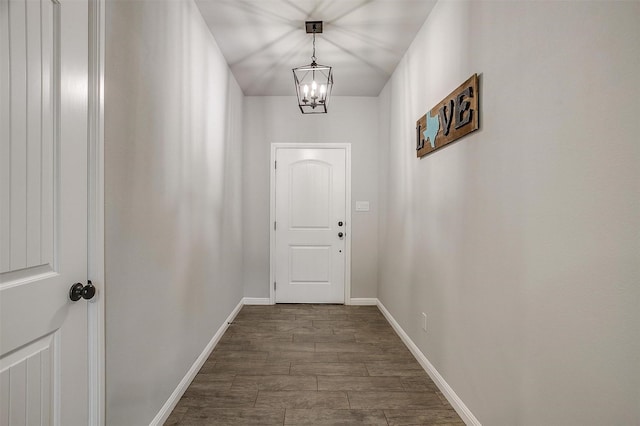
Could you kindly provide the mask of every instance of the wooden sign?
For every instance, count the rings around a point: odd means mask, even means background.
[[[474,131],[479,128],[478,77],[475,73],[466,81],[417,121],[416,126],[416,147],[417,157],[422,157]]]

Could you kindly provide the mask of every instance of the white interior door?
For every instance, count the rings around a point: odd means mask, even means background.
[[[88,364],[87,301],[70,302],[69,289],[73,283],[86,283],[87,273],[87,123],[88,9],[86,0],[0,0],[0,425],[88,425]]]
[[[347,230],[346,177],[346,148],[287,148],[276,148],[275,189],[275,303],[345,303],[346,237]]]

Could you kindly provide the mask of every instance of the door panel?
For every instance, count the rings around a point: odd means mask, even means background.
[[[83,301],[74,304],[68,297],[69,287],[76,282],[86,282],[87,272],[87,122],[88,10],[86,0],[0,0],[0,391],[2,395],[0,406],[0,425],[43,424],[87,425],[87,304]]]
[[[53,25],[53,3],[47,2],[2,0],[0,4],[0,55],[2,62],[0,73],[0,135],[2,139],[0,161],[0,175],[1,223],[0,234],[4,237],[0,243],[0,273],[51,264],[53,260],[53,153],[52,139],[54,131],[52,101],[50,88],[52,68],[51,59],[54,38]]]
[[[346,233],[346,150],[342,148],[277,148],[276,153],[277,166],[275,175],[276,221],[277,225],[275,236],[276,257],[275,261],[276,303],[344,303],[345,267],[346,258],[345,247],[345,237],[339,237],[338,232]],[[342,227],[338,226],[338,222],[343,222]]]
[[[290,255],[289,259],[290,273],[290,284],[316,283],[329,284],[331,279],[331,268],[332,254],[331,246],[290,246]]]
[[[329,228],[332,211],[332,200],[331,196],[332,184],[332,171],[331,164],[309,160],[303,160],[290,165],[290,215],[291,221],[290,225],[291,229]]]
[[[50,390],[51,392],[53,357],[54,350],[53,345],[54,337],[49,335],[23,347],[9,356],[4,357],[0,362],[0,404],[0,425],[19,425],[23,424],[34,425],[46,425],[51,423],[51,414],[52,408]],[[8,424],[3,422],[8,420]]]

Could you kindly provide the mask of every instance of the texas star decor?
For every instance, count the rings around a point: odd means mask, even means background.
[[[478,117],[479,113],[478,92],[478,76],[475,74],[466,81],[418,120],[416,124],[416,147],[417,157],[421,157],[434,151],[452,142],[469,133],[478,129],[479,124]]]

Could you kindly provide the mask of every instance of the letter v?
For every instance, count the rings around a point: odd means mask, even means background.
[[[446,136],[449,134],[451,124],[453,116],[454,106],[454,101],[453,99],[449,101],[448,112],[447,111],[447,104],[443,105],[439,110],[439,114],[443,129],[443,135]]]

